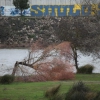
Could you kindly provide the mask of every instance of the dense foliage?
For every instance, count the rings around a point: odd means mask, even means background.
[[[29,6],[28,1],[30,0],[13,0],[13,3],[16,8],[21,10],[21,17],[22,15],[22,11],[25,9],[29,8]]]
[[[77,73],[90,74],[92,74],[94,67],[93,65],[88,64],[83,66],[82,66],[78,69]]]
[[[56,23],[58,23],[58,19],[54,18],[48,18],[50,17],[42,18],[44,17],[40,18],[36,18],[20,17],[0,17],[0,31],[1,29],[0,36],[0,43],[6,47],[4,48],[13,47],[30,47],[31,44],[37,40],[39,39],[43,40],[40,42],[46,46],[50,45],[50,44],[58,41],[54,35],[54,28]]]
[[[83,82],[79,82],[75,84],[74,84],[71,89],[70,89],[66,95],[65,100],[87,100],[86,95],[90,90],[89,89],[87,86],[85,86]]]
[[[71,45],[73,53],[73,58],[75,62],[76,69],[78,70],[78,65],[77,56],[78,58],[77,51],[80,50],[83,54],[87,54],[87,55],[91,53],[97,56],[99,56],[100,46],[100,33],[99,35],[100,29],[100,24],[99,19],[98,21],[96,17],[69,17],[67,18],[61,18],[61,19],[58,26],[57,27],[56,32],[55,32],[57,37],[58,37],[59,40],[63,41],[67,41],[71,42]]]
[[[14,76],[10,75],[5,74],[7,75],[2,76],[0,82],[0,83],[5,84],[9,84],[13,82],[14,80]]]

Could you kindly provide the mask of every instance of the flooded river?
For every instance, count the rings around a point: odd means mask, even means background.
[[[13,68],[16,61],[23,61],[21,60],[25,59],[25,56],[26,58],[28,54],[28,50],[26,49],[0,49],[0,75],[2,75],[6,74],[11,73]],[[91,64],[95,66],[95,68],[93,72],[96,73],[100,73],[100,69],[99,64],[100,66],[100,60],[98,59],[95,60],[95,62],[91,56],[83,56],[82,53],[78,59],[79,63],[79,67],[80,66],[87,64]]]

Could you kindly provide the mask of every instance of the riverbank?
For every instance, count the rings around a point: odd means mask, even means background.
[[[48,17],[42,18],[37,18],[21,17],[0,17],[0,48],[24,48],[31,47],[29,46],[37,40],[41,40],[43,44],[48,45],[53,42],[53,44],[57,40],[54,35],[54,26],[56,26],[56,24],[60,21],[57,19]]]
[[[0,44],[0,49],[26,49],[30,48],[30,44],[26,44],[16,45],[10,45],[4,44]]]

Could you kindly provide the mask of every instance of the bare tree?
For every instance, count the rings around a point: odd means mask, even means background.
[[[86,9],[85,7],[84,10],[87,10],[87,7],[90,6],[91,6],[91,14],[92,12],[93,16],[88,16],[84,17],[84,16],[69,17],[63,18],[65,17],[61,18],[61,19],[59,23],[58,27],[56,27],[56,32],[55,32],[57,37],[62,41],[67,41],[71,42],[71,46],[73,53],[73,58],[75,62],[75,66],[78,71],[78,62],[77,57],[78,59],[77,51],[79,50],[84,54],[88,54],[92,53],[94,55],[99,57],[100,56],[99,53],[100,47],[99,49],[100,45],[100,37],[99,39],[100,35],[99,36],[100,28],[100,23],[99,19],[100,19],[98,15],[98,9],[97,5],[99,4],[99,0],[75,0],[76,4],[81,8],[80,4],[81,5],[86,5]]]
[[[69,41],[71,43],[71,47],[73,52],[73,58],[75,62],[76,69],[78,70],[78,65],[77,56],[78,58],[77,51],[79,50],[84,54],[89,54],[91,52],[94,54],[96,54],[96,52],[99,57],[100,43],[100,37],[99,39],[100,35],[99,33],[100,31],[100,26],[99,22],[95,21],[97,22],[92,21],[95,20],[94,17],[68,17],[66,18],[62,18],[61,21],[60,21],[58,26],[56,32],[55,32],[57,37],[62,41]]]

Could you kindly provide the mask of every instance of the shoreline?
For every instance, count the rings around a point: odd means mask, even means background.
[[[0,49],[29,49],[31,47],[29,46],[24,46],[26,45],[21,46],[9,45],[8,46],[3,44],[0,44]]]

